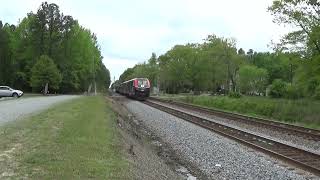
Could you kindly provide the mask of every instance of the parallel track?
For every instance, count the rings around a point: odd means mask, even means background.
[[[320,176],[320,155],[310,152],[294,147],[272,140],[253,134],[237,129],[217,123],[201,117],[186,113],[169,107],[148,101],[143,102],[150,106],[173,115],[180,118],[188,121],[202,127],[229,138],[241,143],[254,149],[258,150],[287,162],[312,173],[316,175]]]
[[[153,101],[155,101],[167,103],[174,105],[175,105],[188,109],[193,110],[207,114],[229,119],[256,126],[266,128],[272,129],[284,133],[295,136],[298,136],[308,140],[313,140],[311,141],[319,142],[320,140],[320,132],[319,130],[311,129],[284,123],[279,122],[255,117],[247,116],[235,113],[227,112],[219,110],[216,110],[198,106],[180,102],[155,98],[150,97],[149,99]]]

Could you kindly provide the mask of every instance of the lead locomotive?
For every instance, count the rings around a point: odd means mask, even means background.
[[[134,98],[140,100],[144,100],[148,97],[150,96],[150,81],[146,78],[135,78],[124,82],[119,85],[116,89],[117,92],[128,97]]]

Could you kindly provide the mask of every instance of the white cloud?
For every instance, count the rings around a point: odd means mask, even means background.
[[[68,14],[79,20],[80,24],[90,29],[97,34],[98,40],[101,45],[104,61],[112,76],[118,77],[125,68],[132,67],[135,63],[144,61],[148,59],[153,51],[160,55],[176,44],[184,44],[190,42],[199,42],[208,35],[213,33],[220,36],[237,38],[238,46],[247,50],[251,48],[258,51],[264,51],[268,50],[267,45],[272,40],[278,40],[280,36],[289,30],[272,23],[272,16],[267,11],[267,7],[272,4],[272,0],[223,0],[154,0],[135,0],[131,1],[123,0],[94,0],[86,1],[64,0],[49,0],[49,2],[57,3],[64,14]],[[35,12],[43,0],[5,0],[1,2],[0,11],[0,17],[6,22],[12,23],[16,24],[19,18],[25,17],[28,12],[33,11]]]
[[[103,61],[103,62],[109,70],[112,70],[111,79],[113,82],[114,80],[114,76],[117,79],[123,72],[124,71],[128,68],[132,68],[135,64],[139,63],[139,61],[137,61],[130,59],[123,58],[111,57],[105,57]]]

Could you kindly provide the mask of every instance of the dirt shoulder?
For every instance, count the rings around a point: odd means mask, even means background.
[[[188,171],[177,162],[175,157],[171,154],[169,149],[140,124],[135,118],[123,105],[127,99],[121,97],[117,97],[112,99],[106,98],[111,101],[113,110],[118,114],[118,125],[119,129],[126,153],[127,159],[129,162],[129,173],[133,179],[164,179],[187,179],[188,175]],[[181,170],[179,173],[179,169]]]

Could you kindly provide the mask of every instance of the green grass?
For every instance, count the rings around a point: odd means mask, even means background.
[[[111,110],[110,106],[102,96],[98,97],[82,97],[67,103],[58,105],[54,108],[25,120],[15,122],[7,125],[1,128],[2,133],[0,137],[0,152],[17,147],[12,154],[14,161],[10,164],[17,164],[14,168],[15,176],[19,178],[26,177],[33,179],[87,179],[91,178],[96,179],[122,179],[126,178],[125,172],[129,165],[122,156],[120,141],[116,128],[115,115]]]
[[[163,98],[171,99],[175,100],[207,107],[219,109],[227,111],[235,112],[248,115],[261,117],[281,121],[288,123],[294,124],[316,129],[320,129],[320,101],[317,101],[305,99],[296,100],[278,99],[274,99],[266,97],[254,97],[244,96],[240,98],[232,98],[225,96],[194,96],[188,95],[186,96],[163,96]]]
[[[22,98],[25,97],[33,97],[44,96],[42,94],[30,93],[25,93],[22,97]]]

